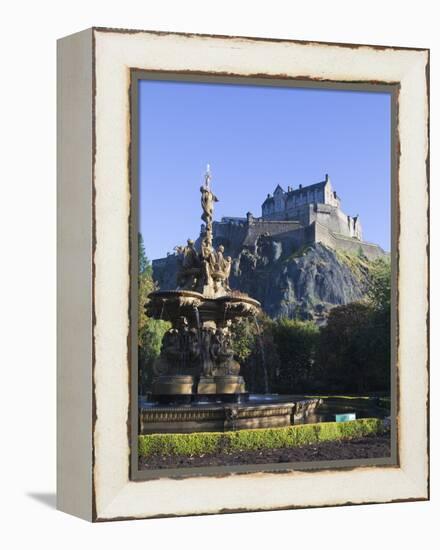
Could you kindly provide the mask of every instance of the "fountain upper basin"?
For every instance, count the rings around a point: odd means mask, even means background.
[[[147,311],[149,316],[157,319],[172,321],[182,316],[187,318],[189,322],[195,322],[195,313],[197,309],[200,323],[212,321],[218,323],[222,323],[242,317],[256,316],[260,310],[260,303],[246,295],[238,292],[220,293],[212,295],[208,295],[193,291],[185,290],[166,290],[153,292],[149,296],[149,302],[147,306]]]

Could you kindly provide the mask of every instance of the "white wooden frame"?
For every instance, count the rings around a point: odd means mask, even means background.
[[[59,278],[58,389],[58,508],[92,521],[196,514],[409,500],[429,498],[428,429],[428,201],[428,82],[429,52],[425,50],[241,38],[100,29],[90,29],[60,40],[58,46],[58,159]],[[398,141],[400,149],[398,168],[398,307],[399,329],[397,334],[399,465],[332,470],[189,477],[179,480],[168,478],[144,481],[130,481],[130,436],[129,391],[130,383],[129,332],[130,249],[129,94],[131,68],[155,71],[206,73],[343,82],[399,83],[398,114]]]

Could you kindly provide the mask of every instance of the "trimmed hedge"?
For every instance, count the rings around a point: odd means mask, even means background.
[[[161,455],[165,456],[172,455],[196,456],[218,452],[229,453],[239,451],[250,451],[291,447],[306,445],[326,441],[358,438],[382,432],[382,423],[380,419],[372,418],[337,423],[333,422],[328,422],[313,424],[305,424],[279,428],[252,429],[227,432],[207,432],[183,434],[152,434],[139,436],[139,456]]]

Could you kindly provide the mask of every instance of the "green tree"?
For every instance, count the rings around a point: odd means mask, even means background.
[[[370,270],[370,282],[367,297],[368,302],[372,305],[375,310],[384,312],[386,311],[390,311],[391,297],[391,264],[389,259],[379,259],[372,263]]]
[[[368,299],[374,310],[372,319],[373,327],[371,338],[373,348],[372,352],[373,358],[373,366],[371,370],[371,381],[382,389],[388,390],[390,386],[391,342],[391,264],[389,259],[380,259],[374,263],[371,273],[371,282],[368,294]]]
[[[138,256],[139,274],[140,276],[145,274],[150,276],[152,279],[152,268],[151,264],[148,259],[146,253],[143,238],[141,233],[138,233]]]
[[[279,366],[277,370],[275,383],[276,389],[279,393],[298,393],[309,391],[313,388],[315,381],[314,375],[315,371],[316,354],[319,341],[319,328],[312,322],[293,319],[282,318],[277,320],[272,323],[272,328],[273,340],[276,347],[279,358]]]
[[[391,277],[391,268],[389,259],[379,259],[369,264],[369,286],[364,300],[333,308],[330,313],[327,324],[321,331],[316,373],[317,379],[321,381],[322,389],[335,392],[367,392],[388,390],[390,386],[390,352],[391,338],[390,329]]]
[[[354,302],[347,305],[333,308],[329,315],[327,325],[321,329],[321,333],[318,360],[319,368],[319,378],[328,391],[339,392],[356,392],[381,391],[389,389],[390,383],[389,324],[383,314],[367,303]]]
[[[235,323],[232,333],[232,345],[236,360],[241,363],[247,360],[250,356],[256,344],[257,333],[254,319],[247,319],[243,318],[239,322]]]
[[[255,318],[251,318],[243,319],[239,322],[235,324],[232,332],[233,338],[233,348],[235,353],[235,357],[241,366],[241,374],[245,377],[247,390],[254,393],[268,392],[273,390],[277,371],[279,365],[278,354],[273,340],[272,327],[273,321],[267,316],[262,314]]]
[[[142,237],[139,233],[139,265],[138,288],[138,339],[139,393],[144,394],[148,391],[152,380],[152,367],[155,359],[159,356],[163,337],[165,333],[170,327],[170,323],[162,320],[156,320],[149,317],[146,313],[145,307],[148,302],[148,295],[155,290],[157,290],[157,286],[154,282],[152,272],[152,267],[146,255]]]
[[[321,368],[321,377],[330,392],[349,391],[361,392],[366,389],[366,376],[369,364],[369,335],[373,311],[372,307],[367,304],[358,302],[333,308],[329,315],[327,325],[321,329],[319,360]]]

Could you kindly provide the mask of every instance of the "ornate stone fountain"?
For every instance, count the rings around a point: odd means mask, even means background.
[[[173,324],[164,336],[160,355],[153,366],[154,376],[150,401],[140,400],[140,432],[201,431],[287,425],[293,420],[295,404],[281,399],[259,403],[248,401],[244,378],[239,374],[240,366],[234,358],[232,346],[232,332],[236,323],[246,317],[255,317],[261,312],[260,303],[247,295],[230,289],[229,278],[232,259],[224,256],[224,248],[220,246],[214,250],[212,227],[214,202],[218,201],[211,188],[209,167],[204,184],[200,189],[203,226],[200,251],[196,250],[194,241],[188,239],[186,246],[175,247],[179,262],[176,290],[157,291],[150,294],[146,310],[150,317],[169,321]]]
[[[201,190],[202,219],[205,224],[199,253],[195,248],[194,242],[188,238],[186,246],[176,247],[180,267],[177,277],[177,288],[173,291],[158,291],[150,294],[146,312],[151,318],[169,320],[173,327],[165,334],[160,355],[154,366],[155,378],[152,389],[153,398],[161,402],[188,402],[192,396],[220,397],[224,400],[241,401],[246,395],[244,378],[239,375],[240,366],[234,358],[231,330],[236,322],[244,317],[255,316],[261,311],[259,302],[242,293],[231,291],[228,281],[231,268],[231,257],[224,257],[224,250],[221,245],[215,251],[212,244],[213,203],[218,200],[211,190],[209,170]]]

